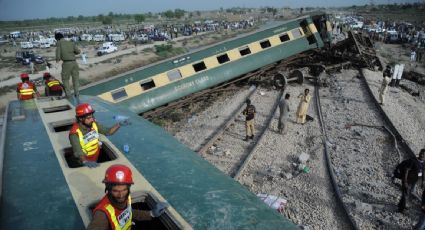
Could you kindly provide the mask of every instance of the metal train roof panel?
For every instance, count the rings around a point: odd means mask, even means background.
[[[130,151],[126,156],[135,168],[139,170],[150,183],[177,211],[194,229],[297,229],[294,225],[264,203],[240,184],[217,169],[184,145],[180,143],[163,129],[141,118],[125,109],[121,109],[117,106],[102,102],[96,98],[91,98],[87,101],[97,110],[108,111],[104,113],[97,113],[96,118],[107,126],[113,124],[112,115],[123,114],[131,119],[132,125],[123,127],[114,135],[109,138],[112,143],[121,147],[125,144],[130,144]]]
[[[76,206],[73,200],[69,189],[59,165],[34,101],[30,100],[25,102],[14,101],[9,104],[8,117],[6,134],[6,140],[4,148],[3,177],[2,192],[0,212],[0,229],[83,229],[84,226]]]
[[[123,127],[114,135],[109,137],[104,143],[111,144],[118,152],[127,143],[130,147],[130,152],[124,155],[120,153],[117,159],[103,163],[96,169],[66,167],[62,153],[58,149],[68,148],[67,131],[52,132],[51,121],[61,119],[68,120],[75,110],[68,107],[67,114],[60,115],[43,113],[42,103],[57,106],[56,101],[15,101],[10,103],[7,115],[6,143],[4,147],[3,181],[0,220],[0,229],[84,229],[90,218],[89,204],[97,202],[103,195],[102,176],[109,165],[123,162],[133,169],[136,181],[132,188],[134,194],[139,191],[159,192],[159,198],[168,201],[173,209],[194,229],[297,229],[294,225],[264,203],[240,184],[221,172],[159,127],[143,119],[124,108],[102,101],[96,97],[82,97],[82,101],[90,103],[96,111],[95,115],[98,122],[106,126],[114,125],[113,115],[126,115],[131,119],[132,125]]]

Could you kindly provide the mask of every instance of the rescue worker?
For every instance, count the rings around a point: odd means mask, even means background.
[[[286,94],[284,98],[279,102],[279,113],[278,128],[278,132],[281,134],[283,134],[286,124],[286,121],[289,115],[289,102],[290,94]]]
[[[61,71],[62,80],[65,91],[66,96],[71,100],[71,95],[69,81],[70,77],[72,77],[72,81],[74,89],[74,95],[78,103],[79,93],[79,68],[76,59],[75,55],[79,54],[80,51],[73,42],[65,40],[63,35],[60,33],[55,33],[55,39],[57,40],[56,49],[56,63],[62,61],[62,73]]]
[[[120,127],[119,122],[110,128],[106,128],[99,124],[95,119],[93,115],[95,111],[89,104],[85,103],[76,106],[76,118],[77,122],[74,123],[69,133],[69,139],[75,156],[80,160],[83,165],[88,167],[93,168],[98,166],[97,160],[99,156],[100,150],[99,138],[99,134],[110,135],[114,134]]]
[[[412,158],[405,160],[398,165],[394,171],[393,178],[392,176],[393,182],[397,178],[401,179],[402,183],[402,195],[400,200],[398,204],[398,211],[403,213],[406,208],[406,204],[408,199],[410,200],[411,197],[414,193],[415,187],[419,177],[422,177],[422,187],[424,183],[424,176],[423,178],[424,169],[425,153],[425,149],[421,149],[418,158]]]
[[[20,76],[22,82],[17,84],[17,98],[20,100],[27,100],[32,99],[35,97],[39,97],[40,95],[37,91],[37,89],[35,85],[31,82],[29,80],[29,75],[26,73],[22,73]]]
[[[391,66],[389,65],[387,65],[386,68],[383,73],[383,79],[381,84],[381,88],[379,90],[379,95],[380,105],[384,105],[385,98],[385,94],[387,90],[388,84],[389,84],[391,80],[392,74]]]
[[[246,103],[247,105],[243,112],[243,115],[245,115],[245,119],[246,119],[245,123],[246,129],[246,136],[245,141],[247,141],[254,138],[254,130],[255,132],[254,125],[254,120],[256,112],[255,106],[251,104],[251,100],[247,98]]]
[[[161,202],[156,204],[152,211],[148,211],[132,209],[131,205],[130,186],[134,184],[131,170],[125,165],[116,164],[109,167],[106,171],[103,183],[105,183],[105,195],[96,206],[93,212],[93,218],[87,228],[89,230],[98,230],[121,229],[130,229],[132,224],[132,220],[144,221],[161,216],[165,211],[167,204]]]
[[[43,73],[43,77],[45,85],[45,95],[48,96],[62,96],[63,92],[63,86],[61,82],[54,77],[48,72]]]
[[[297,97],[301,99],[300,100],[296,114],[296,122],[301,124],[305,124],[306,120],[306,117],[311,97],[309,94],[309,89],[305,89],[304,94],[301,94]]]

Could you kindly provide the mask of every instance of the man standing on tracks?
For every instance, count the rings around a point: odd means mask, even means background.
[[[135,209],[132,209],[131,203],[130,188],[132,184],[134,184],[132,176],[132,171],[125,165],[116,164],[109,167],[106,171],[103,183],[105,183],[105,190],[106,194],[96,206],[93,212],[93,218],[87,228],[89,230],[129,229],[131,229],[132,223],[133,220],[144,221],[151,220],[162,215],[167,207],[166,203],[158,202],[151,211],[147,211]]]
[[[72,79],[74,90],[74,95],[78,104],[79,96],[79,68],[76,59],[75,55],[80,53],[80,51],[73,42],[65,40],[62,33],[55,33],[55,39],[57,40],[56,55],[56,63],[62,60],[62,73],[61,71],[63,85],[64,87],[66,96],[71,99],[70,87],[69,82],[70,76]]]
[[[389,84],[391,80],[392,74],[391,66],[389,65],[387,65],[386,68],[383,73],[383,79],[381,84],[381,88],[379,90],[379,95],[380,105],[384,105],[385,98],[385,94],[387,90],[388,84]]]
[[[40,96],[34,83],[30,82],[29,77],[30,76],[26,73],[22,73],[20,76],[22,82],[17,84],[17,98],[20,100],[27,100],[32,99],[35,97],[36,97]]]
[[[309,89],[305,89],[304,94],[301,94],[297,97],[301,99],[300,100],[296,114],[296,122],[301,124],[305,124],[306,120],[306,117],[311,97],[309,94]]]
[[[425,153],[425,149],[421,149],[418,158],[412,158],[405,160],[398,165],[394,171],[393,180],[397,178],[401,179],[402,183],[402,196],[398,204],[398,211],[403,213],[406,208],[406,204],[408,198],[410,200],[411,196],[414,192],[415,187],[419,177],[422,177],[422,187],[424,183],[424,176],[423,178],[424,169]]]
[[[245,120],[246,132],[246,136],[245,141],[247,141],[254,138],[254,130],[255,132],[254,125],[254,120],[256,112],[255,106],[251,104],[251,100],[247,98],[246,103],[247,105],[243,112],[243,115],[245,115],[246,121]]]
[[[286,126],[286,122],[288,118],[289,114],[289,102],[290,94],[286,94],[284,98],[279,102],[279,112],[278,128],[278,132],[282,135],[284,131]]]
[[[76,106],[76,118],[77,122],[74,123],[69,133],[69,137],[73,152],[75,156],[79,158],[82,164],[90,168],[94,168],[98,166],[97,160],[100,152],[99,133],[106,135],[111,135],[115,133],[120,127],[119,122],[110,128],[106,128],[99,124],[95,119],[93,115],[95,111],[89,104],[85,103]]]

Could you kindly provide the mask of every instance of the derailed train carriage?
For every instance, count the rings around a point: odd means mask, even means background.
[[[99,159],[100,167],[93,169],[83,167],[75,161],[68,139],[68,133],[75,119],[74,105],[64,99],[50,98],[40,98],[28,101],[12,101],[8,106],[2,132],[0,162],[2,168],[0,220],[0,229],[83,229],[89,223],[94,205],[104,195],[104,186],[101,182],[106,169],[113,164],[125,164],[133,170],[135,184],[131,188],[134,208],[150,209],[158,202],[167,202],[171,205],[162,216],[149,222],[134,223],[133,229],[296,229],[294,225],[270,208],[241,185],[218,170],[157,126],[136,115],[190,94],[224,82],[261,67],[307,50],[323,47],[324,43],[317,29],[323,24],[314,22],[309,15],[283,23],[276,27],[224,42],[206,49],[121,75],[112,80],[88,87],[81,92],[81,101],[89,103],[96,109],[96,120],[107,126],[114,123],[112,116],[118,114],[130,117],[132,125],[123,127],[114,135],[109,137],[101,136],[102,147]],[[130,153],[123,153],[120,149],[126,144],[130,146]]]
[[[305,16],[285,22],[277,26],[242,37],[223,42],[200,51],[184,55],[156,64],[129,72],[110,80],[87,87],[81,91],[81,94],[97,96],[106,101],[123,106],[136,113],[142,113],[176,100],[180,98],[236,78],[247,73],[305,51],[323,47],[325,42],[330,43],[330,25],[325,14],[316,14],[312,16]]]

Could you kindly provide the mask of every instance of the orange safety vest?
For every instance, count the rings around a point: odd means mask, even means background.
[[[70,135],[73,134],[77,134],[79,138],[79,140],[82,150],[86,155],[86,159],[92,161],[96,161],[98,157],[100,148],[99,147],[99,138],[98,127],[95,121],[94,123],[93,121],[92,126],[90,131],[83,135],[83,134],[80,129],[78,123],[74,123],[73,127],[71,128]]]
[[[109,221],[112,230],[127,230],[131,229],[132,217],[131,197],[129,194],[128,199],[127,207],[125,209],[121,210],[115,208],[110,202],[107,196],[108,195],[105,195],[98,204],[94,210],[93,213],[99,210],[105,213]]]
[[[35,90],[34,91],[35,87],[31,82],[22,82],[24,83],[19,83],[18,85],[19,99],[22,100],[26,100],[34,98]]]
[[[48,87],[52,90],[57,91],[57,90],[61,90],[61,85],[59,81],[55,79],[56,80],[50,80],[52,81],[47,80],[46,83]]]

